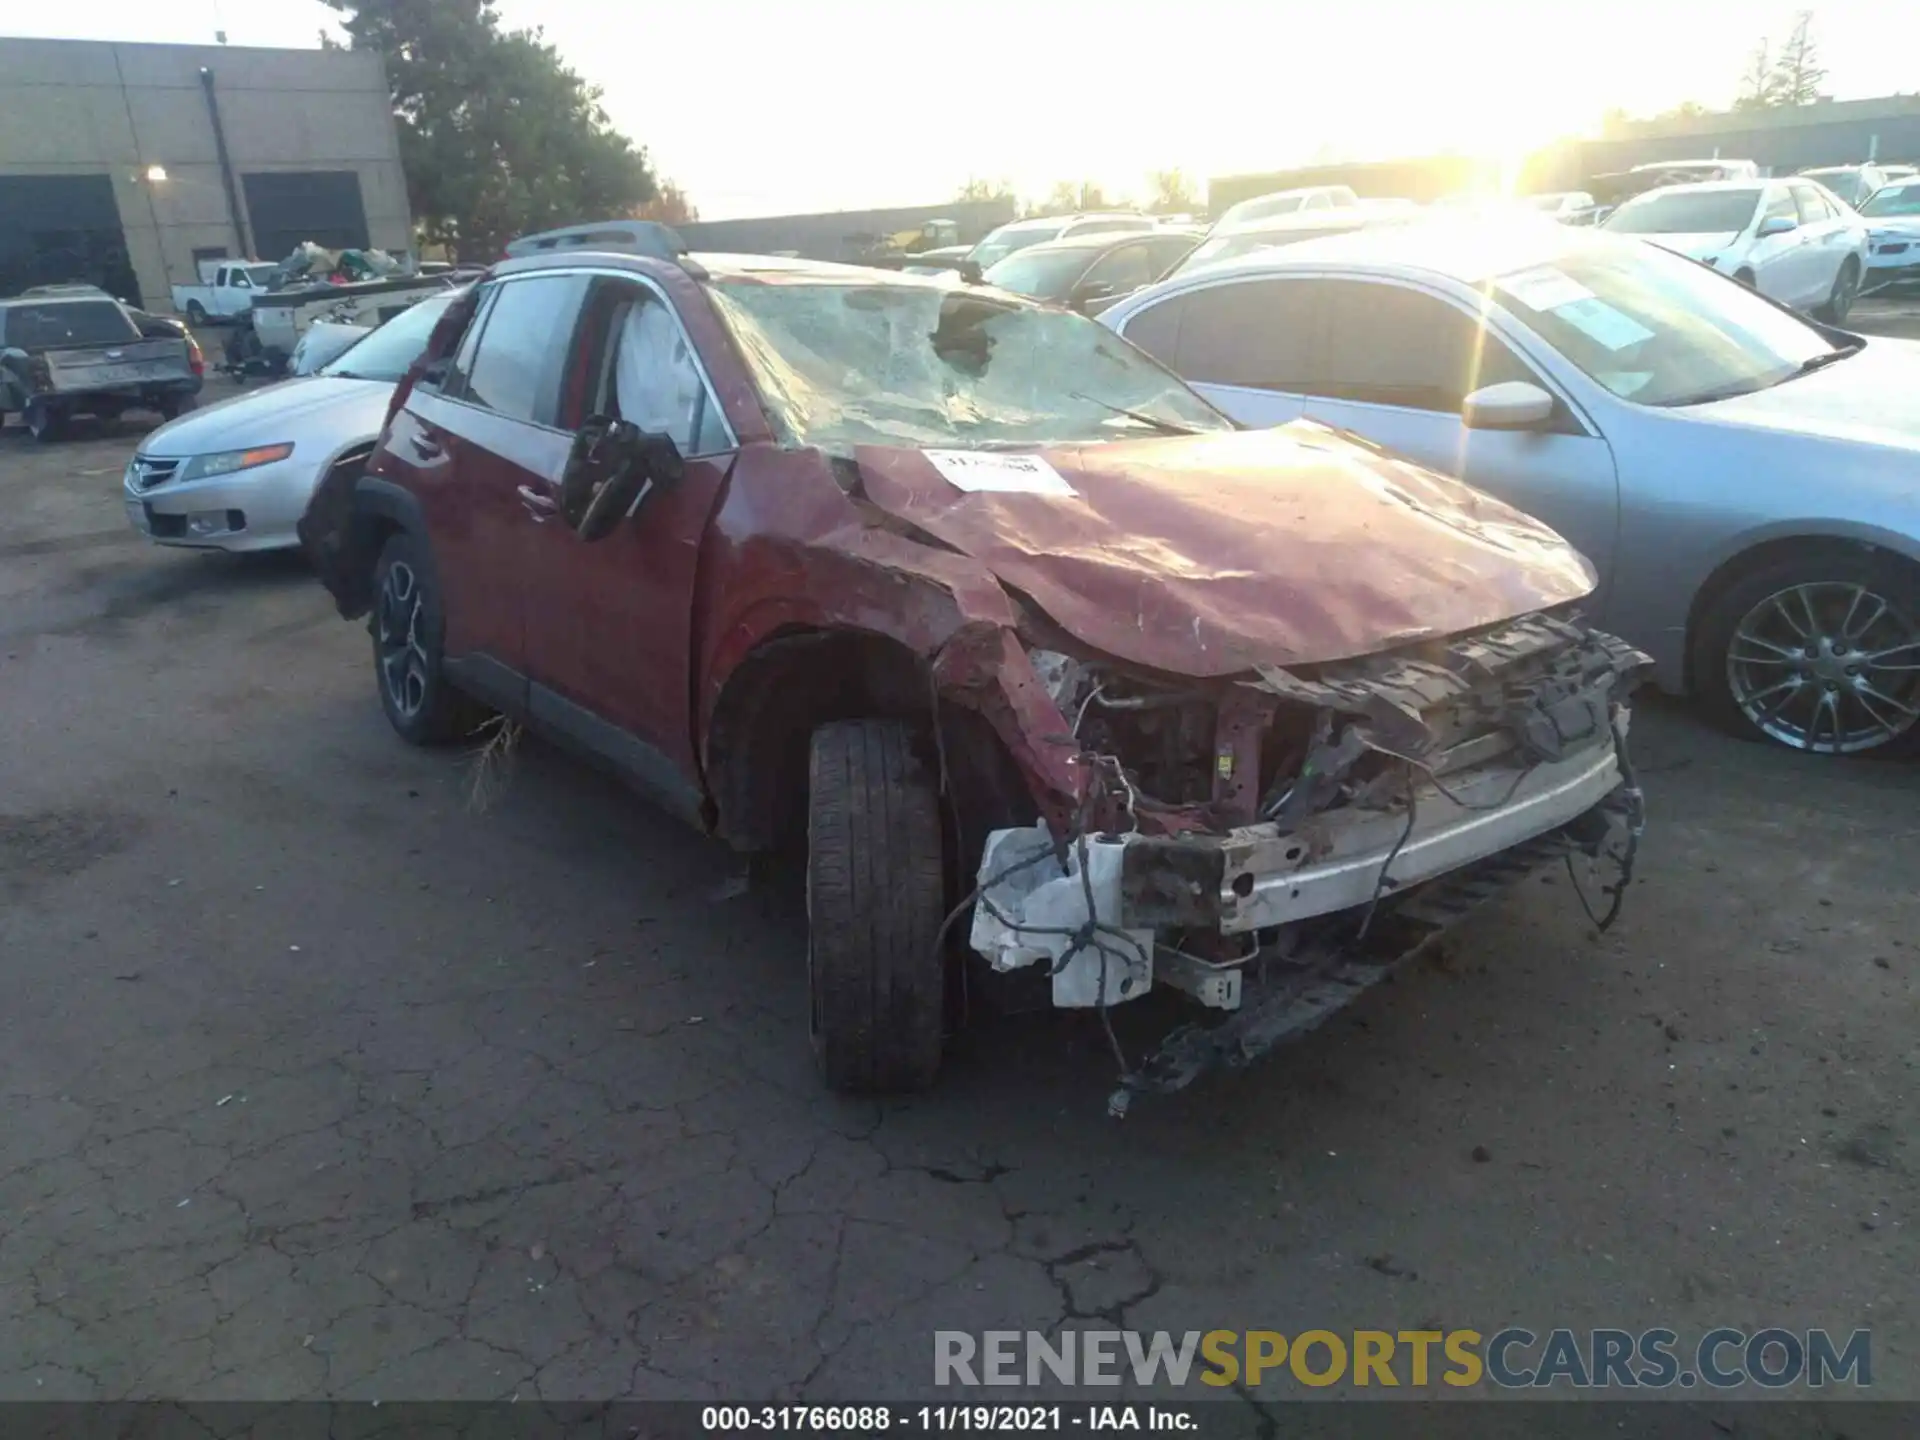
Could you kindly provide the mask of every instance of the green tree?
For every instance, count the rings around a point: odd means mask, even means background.
[[[645,152],[611,127],[597,91],[570,69],[539,30],[503,31],[490,0],[324,0],[340,14],[350,49],[379,52],[386,66],[412,208],[423,235],[464,260],[491,259],[515,234],[604,216],[628,214],[655,197],[657,189]]]
[[[1007,179],[989,180],[970,176],[960,189],[955,198],[958,202],[967,203],[1003,201],[1011,205],[1017,202],[1011,183]]]
[[[669,225],[680,225],[698,221],[699,215],[697,208],[679,185],[670,179],[660,178],[657,182],[656,195],[631,211],[632,218],[659,222]]]
[[[1110,205],[1100,184],[1090,181],[1075,182],[1061,181],[1054,185],[1045,200],[1032,207],[1028,213],[1037,216],[1066,214],[1107,209]]]
[[[1693,119],[1710,113],[1706,107],[1697,102],[1689,100],[1656,115],[1655,120],[1660,121]]]
[[[1747,110],[1770,108],[1779,103],[1777,70],[1772,61],[1770,43],[1764,36],[1757,44],[1741,77],[1739,92],[1734,109]]]
[[[1195,212],[1204,208],[1197,196],[1192,182],[1181,169],[1173,169],[1153,172],[1151,176],[1152,198],[1148,207],[1152,212],[1162,214],[1179,214]]]
[[[1810,104],[1822,98],[1819,88],[1828,72],[1820,65],[1817,46],[1811,35],[1812,12],[1802,11],[1797,14],[1789,36],[1780,49],[1772,70],[1773,104],[1793,106]]]

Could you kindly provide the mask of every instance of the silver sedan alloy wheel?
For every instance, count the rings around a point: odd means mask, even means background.
[[[1763,599],[1742,618],[1727,649],[1726,666],[1730,694],[1746,717],[1766,735],[1792,748],[1829,755],[1874,750],[1899,739],[1920,722],[1920,618],[1869,586],[1847,581],[1817,581],[1789,586]]]

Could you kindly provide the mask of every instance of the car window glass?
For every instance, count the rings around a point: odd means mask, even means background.
[[[1802,218],[1792,195],[1786,189],[1771,193],[1762,216],[1762,223],[1768,220],[1783,219],[1799,223]]]
[[[1264,279],[1212,286],[1190,294],[1180,328],[1174,370],[1190,381],[1299,393],[1309,389],[1313,379],[1313,284],[1295,279]]]
[[[1111,293],[1125,293],[1146,284],[1155,278],[1155,269],[1147,243],[1128,243],[1108,252],[1090,267],[1080,283],[1081,288],[1105,284]]]
[[[1510,381],[1540,382],[1499,337],[1485,330],[1477,318],[1435,296],[1398,286],[1351,280],[1320,281],[1326,347],[1312,393],[1356,401],[1457,414],[1466,395],[1486,385]]]
[[[1170,368],[1174,368],[1177,360],[1177,346],[1188,295],[1177,295],[1149,306],[1126,321],[1121,332],[1127,340]]]
[[[1195,237],[1188,235],[1170,234],[1157,237],[1147,243],[1153,272],[1153,278],[1158,279],[1195,248],[1197,242]]]
[[[1833,215],[1832,209],[1814,186],[1801,184],[1790,186],[1793,202],[1797,205],[1799,222],[1803,224],[1811,224],[1825,221]]]
[[[485,321],[500,288],[498,283],[483,286],[476,299],[472,314],[455,350],[453,360],[440,386],[441,392],[451,398],[462,397]],[[433,388],[431,381],[423,377],[419,384],[420,388]]]
[[[730,447],[718,405],[697,367],[688,338],[668,306],[644,287],[613,283],[595,300],[594,319],[583,342],[601,356],[592,413],[623,418],[648,433],[667,433],[685,455],[713,454]]]
[[[564,358],[588,283],[586,276],[539,275],[503,281],[485,320],[470,371],[466,371],[464,399],[512,418],[551,426],[555,423]]]
[[[245,271],[237,269],[231,272],[230,283],[232,288],[253,288],[251,280]]]

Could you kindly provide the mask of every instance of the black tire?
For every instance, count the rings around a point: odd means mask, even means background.
[[[1894,558],[1836,544],[1810,541],[1804,552],[1767,561],[1740,575],[1710,600],[1696,622],[1691,640],[1692,687],[1714,723],[1737,737],[1826,755],[1859,754],[1893,758],[1920,753],[1920,722],[1908,726],[1904,733],[1876,744],[1843,750],[1833,743],[1801,743],[1780,734],[1771,734],[1743,708],[1734,693],[1729,654],[1742,623],[1772,597],[1797,587],[1810,587],[1818,607],[1830,596],[1836,605],[1856,586],[1889,604],[1889,614],[1870,633],[1879,638],[1853,651],[1886,645],[1900,626],[1920,637],[1920,571]],[[1920,707],[1920,680],[1913,671],[1868,677],[1911,688],[1891,691],[1895,701],[1908,707]],[[1793,619],[1813,632],[1846,628],[1811,624],[1797,597],[1790,601]],[[1748,672],[1772,678],[1763,667],[1778,665],[1783,680],[1796,668],[1793,663],[1768,659]],[[1888,663],[1920,664],[1920,650],[1904,651]],[[1773,722],[1790,729],[1799,705]],[[1827,686],[1829,678],[1810,674],[1801,683]],[[1899,719],[1898,707],[1876,703],[1882,714]],[[1743,644],[1741,654],[1766,655],[1770,652]],[[1797,645],[1789,631],[1775,637]],[[1850,684],[1844,673],[1832,680],[1842,686]],[[1805,691],[1809,700],[1819,699],[1811,690]]]
[[[190,395],[172,395],[159,398],[155,403],[154,408],[164,421],[171,421],[197,408],[197,397]]]
[[[53,406],[43,401],[35,399],[29,401],[24,414],[25,423],[33,439],[40,443],[49,443],[59,440],[65,433],[67,418],[65,414]]]
[[[204,307],[196,300],[190,300],[186,308],[187,323],[194,328],[205,327],[209,322],[209,317]]]
[[[468,737],[485,718],[485,710],[454,688],[442,672],[444,619],[432,580],[433,572],[425,543],[407,531],[396,531],[387,538],[375,566],[372,609],[369,618],[377,685],[383,709],[395,732],[412,745],[429,746],[447,744]]]
[[[810,751],[807,880],[811,1030],[816,1063],[828,1087],[844,1093],[877,1094],[924,1090],[938,1074],[944,1041],[945,993],[943,957],[936,950],[945,901],[941,808],[936,783],[913,749],[911,730],[896,720],[851,720],[825,724],[813,732]]]
[[[1858,295],[1860,279],[1860,266],[1856,257],[1848,256],[1838,273],[1828,300],[1816,317],[1828,324],[1839,325],[1844,323]]]

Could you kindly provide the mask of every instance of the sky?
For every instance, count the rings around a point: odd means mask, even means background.
[[[657,171],[680,183],[705,219],[942,202],[971,177],[1008,182],[1024,197],[1042,197],[1057,180],[1096,180],[1112,198],[1145,197],[1151,171],[1182,168],[1203,192],[1207,177],[1311,163],[1455,151],[1516,156],[1561,135],[1590,132],[1609,106],[1646,116],[1690,99],[1715,109],[1730,103],[1755,43],[1787,34],[1797,7],[1760,0],[1559,0],[1279,4],[1269,0],[1194,0],[1146,7],[1101,0],[835,0],[628,4],[603,0],[497,0],[507,27],[540,26],[574,69],[599,87],[615,125],[649,150]],[[231,45],[314,46],[336,15],[317,0],[91,0],[79,7],[11,7],[0,33],[75,38],[207,44],[223,28]],[[1812,8],[1826,87],[1838,100],[1920,89],[1920,7],[1877,0],[1823,0]]]

